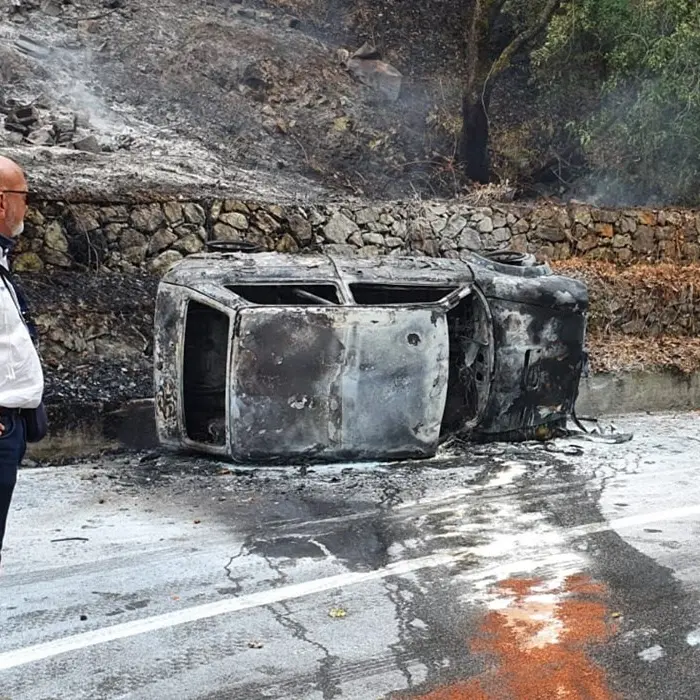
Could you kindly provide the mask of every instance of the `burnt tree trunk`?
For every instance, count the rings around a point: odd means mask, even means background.
[[[490,178],[489,143],[489,123],[487,111],[488,106],[482,96],[464,95],[462,105],[462,129],[460,143],[460,159],[463,165],[465,176],[470,180],[484,184],[488,183]]]
[[[532,43],[547,27],[553,15],[567,0],[544,0],[529,24],[517,34],[495,59],[490,54],[490,38],[496,23],[506,4],[506,0],[472,0],[466,4],[465,67],[465,86],[462,103],[462,128],[459,150],[460,161],[466,178],[485,185],[490,179],[489,146],[489,124],[488,115],[490,99],[494,81],[510,66],[513,58],[519,52],[530,47]]]
[[[473,0],[469,5],[466,18],[465,55],[465,82],[462,103],[462,127],[459,148],[459,156],[465,177],[469,180],[483,184],[488,183],[490,178],[488,105],[490,94],[488,83],[490,63],[489,58],[489,38],[493,22],[503,6],[505,0]]]

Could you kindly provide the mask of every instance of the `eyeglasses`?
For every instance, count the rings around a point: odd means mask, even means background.
[[[0,196],[4,195],[5,194],[22,194],[26,196],[30,193],[26,190],[12,190],[0,189]]]

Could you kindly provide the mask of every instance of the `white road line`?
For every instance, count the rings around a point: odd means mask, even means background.
[[[571,528],[565,531],[565,535],[572,537],[577,537],[600,533],[611,530],[625,529],[665,521],[682,520],[696,516],[700,516],[700,504],[688,506],[645,514],[620,518],[605,522],[579,526]]]
[[[0,653],[0,670],[5,670],[75,651],[106,643],[226,614],[238,612],[311,595],[433,568],[452,565],[470,556],[473,547],[465,547],[411,560],[404,560],[370,572],[350,572],[315,580],[197,606],[71,636],[7,652]],[[670,520],[677,520],[700,516],[700,504],[642,515],[626,517],[607,522],[574,527],[561,532],[565,537],[572,538]],[[570,554],[558,554],[549,557],[514,561],[462,574],[459,579],[464,582],[495,581],[520,573],[529,573],[547,566],[566,564]]]
[[[243,611],[320,593],[416,572],[422,570],[453,565],[469,557],[472,548],[461,548],[434,555],[397,562],[371,572],[345,573],[329,577],[202,605],[75,635],[7,652],[0,653],[0,670],[5,670],[75,651],[110,642],[222,615]],[[473,583],[507,578],[517,573],[528,572],[551,566],[561,567],[572,563],[572,554],[557,554],[540,559],[525,559],[501,564],[460,575],[460,580]]]
[[[113,641],[222,615],[246,610],[332,590],[414,572],[421,570],[454,564],[468,552],[461,550],[453,550],[443,553],[394,563],[386,567],[369,572],[345,573],[312,581],[277,588],[236,598],[232,598],[104,628],[59,639],[0,654],[0,671],[70,652]]]

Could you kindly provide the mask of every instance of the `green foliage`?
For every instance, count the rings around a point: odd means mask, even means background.
[[[566,5],[566,10],[551,21],[545,44],[533,54],[540,84],[571,94],[578,82],[594,80],[598,86],[599,104],[594,114],[583,115],[573,125],[591,165],[600,176],[616,182],[639,200],[652,199],[690,204],[700,203],[700,4],[695,0],[578,0]]]

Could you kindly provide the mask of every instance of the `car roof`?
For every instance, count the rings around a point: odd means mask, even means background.
[[[328,282],[398,284],[463,284],[473,281],[473,273],[469,264],[463,261],[443,258],[383,256],[374,258],[344,257],[321,253],[313,254],[247,253],[208,253],[189,256],[165,274],[163,281],[168,283],[189,286],[204,281],[225,284],[255,284],[292,282],[297,283]]]

